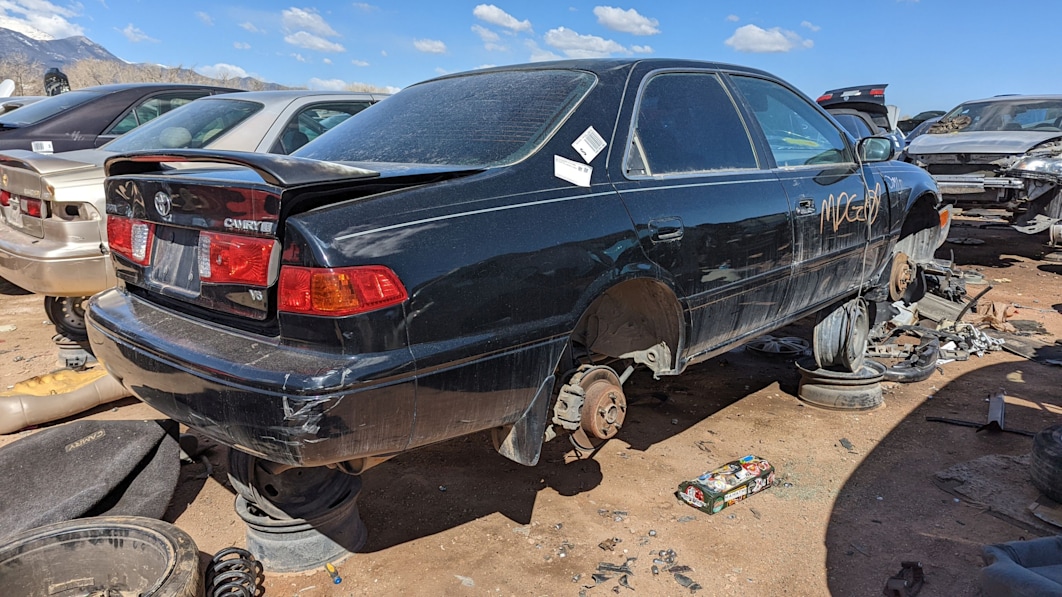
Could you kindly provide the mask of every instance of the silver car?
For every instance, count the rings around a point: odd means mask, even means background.
[[[47,155],[21,150],[0,151],[0,276],[31,292],[45,295],[45,311],[60,333],[74,340],[85,338],[83,300],[91,295],[115,285],[115,278],[107,246],[107,228],[104,205],[104,161],[113,154],[142,150],[192,148],[289,154],[339,123],[384,98],[386,94],[293,90],[250,92],[212,96],[196,100],[126,134],[99,148]]]

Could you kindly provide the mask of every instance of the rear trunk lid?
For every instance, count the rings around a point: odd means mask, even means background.
[[[310,256],[293,249],[285,253],[284,222],[289,215],[341,200],[349,200],[377,192],[381,173],[345,164],[269,154],[191,150],[122,154],[108,159],[106,187],[109,242],[115,257],[116,272],[130,291],[161,302],[176,301],[212,319],[210,313],[238,316],[232,323],[267,321],[276,316],[277,286],[281,264],[312,265]],[[387,187],[420,184],[440,176],[458,176],[468,169],[437,168],[430,174],[400,168],[387,174]],[[209,166],[203,169],[186,168],[197,163]],[[166,164],[180,164],[182,168],[169,168]]]
[[[49,215],[49,201],[53,199],[52,190],[43,177],[51,175],[85,170],[90,171],[99,167],[95,164],[74,159],[76,155],[61,157],[22,150],[11,150],[0,153],[0,216],[8,225],[36,238],[44,238],[44,221]]]

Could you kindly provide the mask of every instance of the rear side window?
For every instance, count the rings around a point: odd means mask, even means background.
[[[121,135],[156,118],[173,109],[187,104],[196,98],[205,96],[209,92],[204,91],[188,91],[174,92],[157,95],[146,99],[129,109],[104,135]]]
[[[865,122],[859,117],[852,114],[833,114],[834,118],[849,132],[857,139],[868,137],[873,135],[873,133]]]
[[[316,104],[305,107],[289,121],[284,131],[270,150],[269,153],[289,154],[341,123],[351,116],[370,106],[372,102],[366,101],[355,102],[332,102],[325,104]]]
[[[751,139],[733,101],[716,75],[705,73],[668,73],[655,76],[645,85],[639,104],[634,134],[627,164],[627,173],[631,175],[654,175],[685,172],[758,168]]]
[[[854,158],[840,131],[833,123],[806,100],[780,84],[768,80],[744,76],[731,76],[734,82],[750,106],[768,141],[770,149],[779,167],[785,167],[855,162]]]

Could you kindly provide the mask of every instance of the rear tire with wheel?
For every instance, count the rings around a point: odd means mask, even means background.
[[[49,319],[59,333],[74,341],[87,340],[87,336],[85,320],[85,304],[89,297],[61,297],[45,296],[44,303],[45,310]]]

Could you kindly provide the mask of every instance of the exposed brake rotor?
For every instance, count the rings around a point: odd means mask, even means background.
[[[902,252],[897,252],[893,259],[890,275],[889,286],[890,300],[897,301],[904,297],[910,284],[915,280],[916,272],[912,266],[907,255]]]
[[[605,366],[596,366],[577,373],[572,379],[571,384],[576,384],[584,390],[585,396],[580,413],[579,427],[574,429],[571,438],[572,444],[581,452],[591,452],[606,440],[615,436],[623,425],[627,406],[626,400],[619,377],[613,369]]]

